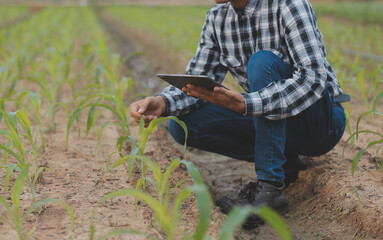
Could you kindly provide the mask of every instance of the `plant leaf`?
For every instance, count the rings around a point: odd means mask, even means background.
[[[168,233],[171,227],[170,224],[170,220],[168,215],[163,207],[158,200],[154,199],[153,197],[146,193],[134,190],[118,190],[120,191],[113,192],[105,196],[101,199],[100,203],[104,203],[107,200],[114,197],[126,195],[135,197],[136,198],[140,199],[148,205],[156,214],[165,228],[166,233],[167,231]]]
[[[139,143],[140,149],[140,154],[143,155],[148,138],[151,133],[156,130],[158,124],[163,121],[166,120],[170,119],[175,121],[179,124],[180,124],[183,129],[184,129],[185,135],[185,139],[184,150],[186,153],[186,144],[188,133],[187,128],[184,122],[173,116],[168,117],[153,119],[145,130],[144,129],[140,137]]]
[[[260,217],[277,232],[280,237],[284,240],[291,240],[293,239],[289,230],[287,226],[280,215],[275,211],[269,207],[265,206],[256,209],[256,214]]]
[[[11,198],[14,209],[15,220],[19,223],[20,223],[20,212],[19,205],[21,192],[23,191],[24,185],[24,179],[28,176],[29,170],[29,164],[27,164],[26,167],[23,168],[18,176],[15,181],[12,189]]]
[[[352,177],[354,177],[354,175],[356,167],[360,160],[364,152],[371,147],[377,144],[382,143],[383,143],[383,137],[382,139],[375,141],[370,142],[367,147],[359,151],[355,157],[354,158],[352,164],[352,168],[351,173],[352,171]]]

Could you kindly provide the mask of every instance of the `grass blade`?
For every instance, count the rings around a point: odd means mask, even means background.
[[[233,239],[233,234],[235,229],[239,226],[244,223],[248,216],[252,213],[253,209],[252,207],[248,206],[246,207],[241,207],[243,208],[237,207],[233,208],[227,216],[225,220],[224,225],[221,227],[219,237],[220,240],[229,240]]]
[[[377,104],[378,104],[380,99],[383,98],[383,92],[382,92],[378,94],[375,99],[373,103],[373,110],[376,110]]]
[[[127,195],[130,196],[140,199],[148,205],[156,214],[159,218],[164,227],[166,232],[169,232],[170,228],[171,228],[170,223],[170,221],[165,210],[162,206],[159,201],[153,198],[153,197],[146,193],[134,190],[118,190],[120,191],[113,192],[103,197],[100,202],[103,203],[107,200],[114,197]]]
[[[370,142],[367,147],[359,151],[355,157],[354,158],[352,164],[352,168],[351,173],[352,171],[352,177],[354,177],[354,175],[356,167],[360,160],[364,152],[371,147],[377,144],[383,143],[383,139],[381,139],[379,140]]]
[[[24,179],[28,176],[29,172],[29,163],[27,166],[23,168],[18,176],[15,181],[12,189],[11,198],[14,209],[15,220],[19,223],[20,223],[20,217],[19,213],[20,213],[19,205],[21,192],[23,191],[24,187]]]
[[[161,122],[165,120],[171,119],[175,121],[179,124],[182,125],[180,126],[184,129],[185,135],[185,139],[184,150],[186,153],[186,142],[188,134],[187,128],[184,122],[173,116],[170,117],[158,118],[151,121],[148,127],[142,131],[139,142],[140,150],[140,154],[143,155],[147,140],[148,140],[149,135],[157,129],[157,125]]]
[[[204,185],[196,183],[194,185],[189,188],[189,190],[197,194],[197,203],[199,211],[199,220],[196,231],[195,231],[193,239],[198,240],[202,240],[205,236],[209,225],[211,213],[212,203],[210,195],[205,185]]]
[[[11,164],[13,165],[9,165],[3,166],[7,169],[6,172],[4,183],[4,194],[7,194],[8,186],[10,177],[13,171],[17,169],[18,170],[20,171],[20,168],[15,165]]]
[[[96,111],[96,107],[95,106],[91,106],[89,112],[88,111],[87,125],[86,132],[85,136],[87,137],[92,126],[93,126],[95,121],[94,116]],[[97,103],[103,99],[101,98],[100,98],[94,103]]]
[[[277,232],[280,237],[284,240],[291,240],[293,239],[289,230],[287,226],[280,215],[272,209],[266,206],[262,206],[264,207],[261,207],[256,210],[256,214],[260,217]]]

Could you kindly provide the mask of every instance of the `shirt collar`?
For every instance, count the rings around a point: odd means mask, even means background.
[[[243,10],[238,10],[233,7],[231,3],[227,3],[230,5],[230,10],[237,14],[238,15],[242,13],[246,14],[248,17],[252,17],[254,15],[256,6],[259,1],[260,0],[249,0],[246,6]]]

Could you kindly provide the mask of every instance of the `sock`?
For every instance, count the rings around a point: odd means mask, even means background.
[[[282,188],[284,185],[284,183],[283,182],[279,182],[267,180],[259,180],[259,181],[267,183],[272,185],[278,188]]]

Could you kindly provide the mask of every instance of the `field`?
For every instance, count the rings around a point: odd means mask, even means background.
[[[316,158],[306,158],[308,169],[300,172],[299,179],[285,190],[291,205],[288,212],[281,216],[269,209],[238,208],[228,216],[223,215],[213,204],[215,198],[226,193],[235,194],[238,186],[255,177],[253,164],[177,145],[167,134],[167,117],[154,121],[146,128],[130,119],[129,106],[134,100],[160,93],[165,84],[154,77],[157,72],[183,72],[188,61],[195,52],[204,18],[209,6],[129,6],[0,7],[0,157],[0,239],[233,239],[360,239],[382,239],[383,185],[383,31],[383,2],[337,3],[313,3],[329,59],[345,92],[351,95],[351,102],[344,104],[348,121],[346,132],[338,146],[326,155]],[[256,212],[266,221],[265,225],[250,231],[238,227],[250,212]],[[236,88],[234,80],[228,75],[226,82]]]

